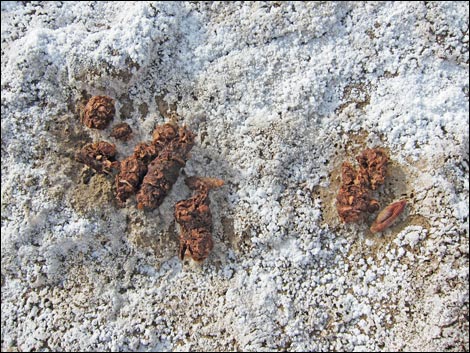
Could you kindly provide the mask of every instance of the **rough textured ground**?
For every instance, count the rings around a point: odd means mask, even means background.
[[[205,350],[282,351],[371,350],[460,351],[469,349],[469,119],[469,5],[465,2],[298,3],[280,2],[261,3],[35,2],[1,2],[1,194],[1,349],[8,351],[106,351]],[[85,143],[102,139],[116,143],[120,159],[128,155],[136,143],[150,139],[154,126],[176,115],[199,136],[183,173],[221,178],[227,185],[211,193],[215,249],[202,266],[178,260],[178,237],[173,217],[174,203],[191,195],[181,176],[161,208],[150,212],[138,211],[131,200],[125,209],[116,206],[112,181],[105,176],[92,174],[72,157]],[[397,223],[380,236],[369,233],[370,218],[361,224],[341,225],[334,206],[342,161],[352,160],[364,147],[384,147],[392,160],[386,184],[376,193],[383,205],[405,197],[410,203]],[[93,131],[80,124],[77,107],[95,93],[115,98],[117,114],[113,123],[127,122],[135,133],[126,144],[108,137],[112,130]]]

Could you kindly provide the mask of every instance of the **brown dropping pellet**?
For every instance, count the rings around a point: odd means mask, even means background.
[[[112,128],[112,131],[110,136],[116,139],[123,141],[127,141],[132,138],[132,128],[126,123],[119,123]]]
[[[194,134],[185,127],[180,127],[176,138],[172,139],[163,149],[153,161],[149,164],[147,173],[144,178],[140,189],[137,195],[138,209],[154,209],[161,205],[164,199],[171,189],[178,177],[180,169],[184,166],[189,157],[189,153],[194,144]]]
[[[115,113],[114,100],[107,96],[93,96],[88,102],[84,108],[83,119],[83,124],[90,128],[105,129],[113,119]]]
[[[357,222],[361,220],[366,212],[372,213],[379,209],[379,204],[377,200],[370,198],[371,191],[377,189],[379,185],[383,184],[386,173],[388,158],[382,150],[378,149],[365,149],[356,159],[359,164],[359,168],[355,168],[348,162],[343,163],[342,168],[342,183],[336,199],[336,207],[341,221],[345,223]]]
[[[213,247],[212,232],[212,217],[210,207],[209,191],[214,188],[221,187],[224,183],[221,179],[210,178],[188,177],[185,181],[189,188],[194,190],[194,195],[190,199],[179,201],[175,206],[175,220],[180,226],[180,241],[179,256],[182,261],[188,253],[194,261],[202,261],[208,257]]]
[[[76,160],[87,165],[95,170],[99,173],[112,174],[113,169],[119,169],[119,162],[115,158],[116,154],[116,150],[115,145],[104,141],[98,141],[100,142],[91,143],[84,146],[75,156]]]

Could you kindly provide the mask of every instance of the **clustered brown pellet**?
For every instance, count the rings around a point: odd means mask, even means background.
[[[130,126],[126,123],[119,123],[113,127],[112,132],[110,136],[119,140],[124,141],[128,141],[132,136],[132,130]]]
[[[180,245],[179,256],[182,261],[187,253],[196,261],[202,261],[207,258],[213,247],[212,232],[212,217],[210,207],[209,191],[214,188],[222,186],[224,183],[222,180],[213,178],[189,177],[184,180],[190,189],[194,190],[194,195],[189,199],[180,201],[176,204],[174,213],[176,221],[180,226]]]
[[[378,186],[383,185],[388,161],[388,158],[383,150],[377,149],[366,149],[356,158],[359,164],[360,173],[367,177],[371,190],[376,190]]]
[[[147,171],[147,164],[156,157],[158,153],[157,147],[151,143],[140,143],[135,147],[133,155],[126,158],[121,162],[121,169],[115,180],[116,186],[116,197],[119,205],[123,206],[128,198],[137,192]]]
[[[153,140],[148,142],[141,142],[135,146],[133,154],[120,162],[115,160],[116,152],[115,145],[102,141],[86,145],[76,154],[76,159],[101,173],[111,174],[115,168],[119,170],[115,178],[116,196],[117,202],[120,206],[124,206],[127,200],[135,193],[139,209],[145,209],[150,210],[159,207],[177,180],[181,169],[189,158],[189,153],[194,144],[195,136],[186,126],[181,127],[172,123],[167,123],[156,127],[152,134]],[[180,257],[183,258],[187,249],[194,260],[201,261],[207,258],[213,246],[211,235],[212,225],[208,194],[210,189],[224,185],[222,180],[207,178],[190,177],[186,179],[186,184],[196,192],[192,198],[176,203],[175,216],[182,229],[180,240]],[[93,128],[104,129],[112,119],[115,113],[114,102],[111,98],[103,96],[96,96],[91,98],[85,108],[82,121],[86,126]],[[122,123],[114,126],[111,137],[125,141],[131,137],[132,130],[128,124]]]
[[[194,134],[185,127],[179,127],[173,124],[168,123],[156,127],[153,133],[153,141],[139,144],[135,147],[133,155],[126,158],[121,164],[121,168],[120,172],[116,177],[116,183],[117,199],[119,204],[123,205],[130,196],[137,193],[138,208],[153,209],[159,206],[177,179],[180,170],[184,165],[189,156],[189,152],[194,143]]]
[[[180,169],[184,166],[189,157],[189,153],[194,144],[194,134],[184,127],[180,127],[177,134],[166,144],[156,158],[149,164],[147,173],[143,180],[142,185],[137,195],[138,209],[153,209],[159,207],[178,178]],[[161,139],[164,135],[154,133],[154,141]]]
[[[336,205],[339,216],[344,223],[356,222],[362,219],[366,212],[371,213],[379,210],[379,204],[377,200],[370,198],[371,190],[376,190],[379,185],[383,184],[387,166],[388,158],[382,150],[378,149],[366,149],[356,158],[359,164],[359,169],[354,168],[350,163],[344,162],[342,166],[342,184],[338,193]]]
[[[105,96],[93,96],[88,102],[84,108],[83,117],[83,122],[87,127],[92,128],[100,129],[101,130],[106,128],[113,119],[115,112],[114,101],[112,98]]]
[[[119,162],[115,158],[116,154],[116,150],[115,145],[104,141],[98,141],[100,142],[91,143],[84,146],[76,155],[76,160],[85,164],[97,171],[98,173],[111,174],[113,169],[119,169]]]

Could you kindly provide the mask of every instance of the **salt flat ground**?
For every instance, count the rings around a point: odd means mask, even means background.
[[[303,351],[352,350],[469,351],[469,132],[469,6],[467,2],[267,2],[208,3],[204,2],[1,2],[1,351],[203,351]],[[123,209],[116,206],[112,178],[92,173],[74,159],[75,152],[90,141],[106,140],[116,144],[120,160],[130,154],[137,142],[150,140],[152,129],[172,116],[198,134],[192,156],[164,204],[154,211],[139,211],[131,199]],[[380,235],[368,231],[374,215],[357,224],[341,224],[335,209],[341,165],[368,147],[382,147],[391,158],[386,182],[375,194],[382,206],[402,198],[409,201],[406,209],[393,226]],[[173,217],[174,203],[191,195],[182,174],[218,177],[226,184],[211,194],[215,247],[203,265],[178,260],[178,234]],[[126,143],[109,138],[111,127],[102,131],[88,129],[79,122],[79,105],[92,95],[109,95],[117,101],[114,123],[125,121],[134,129],[134,138]]]

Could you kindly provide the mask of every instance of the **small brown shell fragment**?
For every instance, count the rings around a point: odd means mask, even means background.
[[[112,98],[105,96],[93,96],[88,102],[84,108],[83,121],[84,125],[90,128],[105,129],[109,124],[114,117],[115,112],[114,101]]]
[[[76,155],[76,160],[85,164],[94,169],[99,173],[112,174],[112,170],[119,168],[119,162],[115,160],[116,152],[115,145],[104,141],[98,141],[100,142],[91,143],[84,146]]]
[[[187,253],[196,261],[202,261],[207,258],[213,248],[212,231],[212,217],[210,209],[210,200],[208,196],[211,189],[219,187],[225,183],[222,180],[213,178],[188,177],[185,181],[189,188],[195,190],[194,194],[190,199],[179,201],[175,206],[175,218],[180,226],[180,243],[179,256],[182,261]]]
[[[402,212],[403,212],[407,202],[406,200],[402,200],[391,204],[383,209],[378,215],[376,219],[370,228],[371,232],[381,232],[390,226]]]
[[[132,136],[132,130],[130,126],[126,123],[119,123],[113,127],[112,132],[110,136],[119,140],[125,141],[129,140]]]

